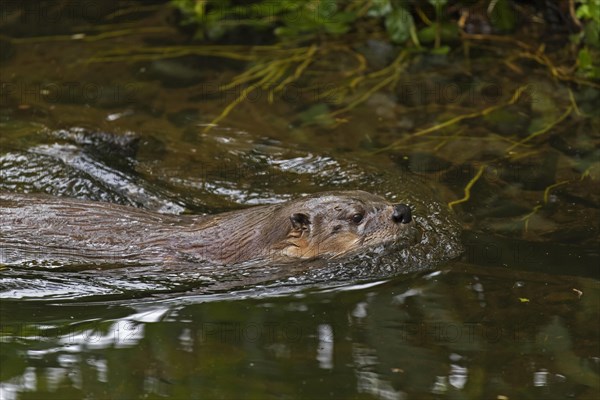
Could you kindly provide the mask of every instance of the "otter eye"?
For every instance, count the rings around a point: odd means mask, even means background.
[[[351,219],[354,223],[359,224],[363,219],[363,214],[362,214],[356,213],[358,214],[354,214]]]

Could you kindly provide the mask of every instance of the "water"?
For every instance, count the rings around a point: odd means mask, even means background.
[[[204,96],[199,82],[216,85],[234,77],[237,65],[216,61],[190,69],[190,59],[86,64],[88,58],[108,49],[147,47],[145,35],[130,35],[115,41],[84,42],[73,40],[12,42],[2,65],[2,79],[12,86],[1,101],[0,190],[11,192],[32,192],[117,203],[167,213],[213,213],[288,200],[301,193],[361,188],[400,202],[408,195],[427,223],[434,245],[400,258],[379,257],[375,254],[319,265],[248,265],[226,270],[128,266],[118,261],[106,268],[64,268],[36,264],[0,266],[0,399],[53,398],[381,398],[385,399],[470,398],[596,398],[600,390],[599,303],[599,192],[596,117],[574,117],[532,146],[516,149],[518,157],[506,156],[506,149],[536,127],[556,119],[569,102],[566,85],[538,73],[536,78],[513,77],[484,56],[472,60],[472,74],[466,74],[460,56],[449,61],[421,59],[408,73],[402,86],[378,94],[344,117],[349,120],[334,128],[304,124],[312,99],[268,103],[266,96],[245,103],[209,132],[204,129],[232,99],[225,96]],[[492,84],[507,95],[522,83],[534,84],[538,102],[515,104],[511,109],[469,122],[456,131],[411,139],[393,151],[379,151],[407,134],[458,114],[481,109],[481,91]],[[446,208],[430,208],[463,198],[465,187],[484,165],[480,179],[472,186],[470,199],[454,207],[463,234],[444,224]],[[450,104],[433,99],[428,82],[455,82],[470,90]],[[7,28],[16,38],[78,31],[64,20],[48,31],[21,31],[9,24]],[[589,113],[598,97],[597,89],[581,88],[574,93],[581,109]],[[460,240],[466,249],[457,259],[447,260],[441,255],[454,252]],[[130,20],[140,25],[156,23],[151,12]]]

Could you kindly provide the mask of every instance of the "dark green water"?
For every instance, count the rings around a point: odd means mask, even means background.
[[[403,177],[414,173],[444,204],[462,198],[466,184],[484,167],[468,201],[455,206],[465,250],[456,260],[440,262],[437,256],[392,274],[369,273],[369,259],[361,275],[344,273],[344,264],[316,275],[271,273],[270,267],[231,275],[167,269],[127,267],[117,261],[111,270],[62,270],[29,264],[0,266],[0,399],[27,399],[245,398],[467,399],[592,399],[600,394],[600,304],[599,263],[600,226],[599,119],[593,112],[600,98],[599,90],[555,81],[544,70],[526,65],[523,75],[502,68],[490,54],[474,55],[468,67],[459,53],[445,59],[423,56],[410,66],[402,83],[377,94],[345,116],[337,127],[305,124],[316,100],[308,95],[268,103],[266,92],[242,104],[209,132],[204,129],[234,98],[211,90],[241,72],[241,64],[205,56],[93,64],[90,59],[107,50],[148,48],[157,43],[184,44],[188,39],[168,25],[170,11],[162,6],[127,14],[127,20],[113,20],[114,9],[98,7],[93,15],[66,12],[49,21],[33,7],[20,14],[14,4],[3,15],[0,117],[0,190],[12,192],[32,192],[119,203],[170,213],[215,213],[252,205],[284,201],[302,193],[351,188],[368,189],[392,199],[407,190],[422,191]],[[409,133],[503,101],[521,84],[530,84],[531,98],[483,118],[467,121],[460,129],[412,139],[394,151],[378,151]],[[164,27],[166,31],[83,42],[70,36],[82,32],[91,37],[106,23]],[[531,145],[507,149],[558,117],[570,103],[568,89],[572,90],[582,115],[573,115]],[[352,261],[346,265],[355,272],[362,265]],[[499,98],[489,96],[490,86],[499,90]],[[43,41],[41,35],[68,35]],[[335,103],[320,102],[318,107],[335,108]]]

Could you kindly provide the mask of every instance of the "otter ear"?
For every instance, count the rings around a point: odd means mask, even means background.
[[[310,222],[311,224],[310,219],[308,215],[303,213],[294,213],[290,218],[291,223],[294,230],[300,230],[298,231],[306,230],[309,228]]]

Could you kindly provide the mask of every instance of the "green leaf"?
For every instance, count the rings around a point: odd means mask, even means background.
[[[396,43],[404,43],[410,36],[410,30],[414,23],[413,19],[409,12],[402,8],[394,9],[394,10],[385,17],[385,26],[391,40]]]
[[[507,0],[498,0],[492,10],[490,17],[491,22],[494,27],[500,30],[505,31],[510,31],[514,29],[516,22],[515,15],[515,11],[511,7]]]
[[[447,4],[447,0],[429,0],[429,3],[433,5],[435,7],[442,7],[446,5]]]
[[[442,12],[442,8],[446,5],[447,1],[448,0],[429,0],[429,3],[434,7],[436,14],[438,17],[440,16]]]
[[[590,53],[588,49],[586,48],[582,48],[579,52],[578,57],[579,67],[584,69],[592,66],[592,58]]]
[[[373,17],[383,17],[388,15],[393,9],[390,0],[373,0],[372,4],[367,13],[368,16]]]
[[[425,43],[430,43],[434,41],[435,40],[436,32],[435,25],[431,25],[425,27],[418,31],[418,37],[420,42]]]
[[[584,40],[586,44],[592,46],[596,47],[600,47],[600,21],[595,21],[593,20],[586,23],[584,27]]]
[[[458,28],[456,24],[450,23],[442,23],[440,26],[440,35],[443,40],[452,40],[458,38]],[[436,32],[436,24],[428,26],[418,31],[418,37],[420,41],[426,43],[430,43],[435,40]]]
[[[582,19],[584,19],[591,18],[591,14],[589,8],[586,4],[584,4],[577,8],[576,13],[577,18]]]
[[[449,53],[450,49],[450,47],[448,46],[441,46],[438,48],[432,49],[431,52],[432,54],[445,55]]]
[[[594,64],[594,53],[597,57],[597,51],[591,50],[585,46],[579,51],[578,56],[578,69],[577,73],[587,78],[596,79],[600,79],[600,67],[595,65]]]

